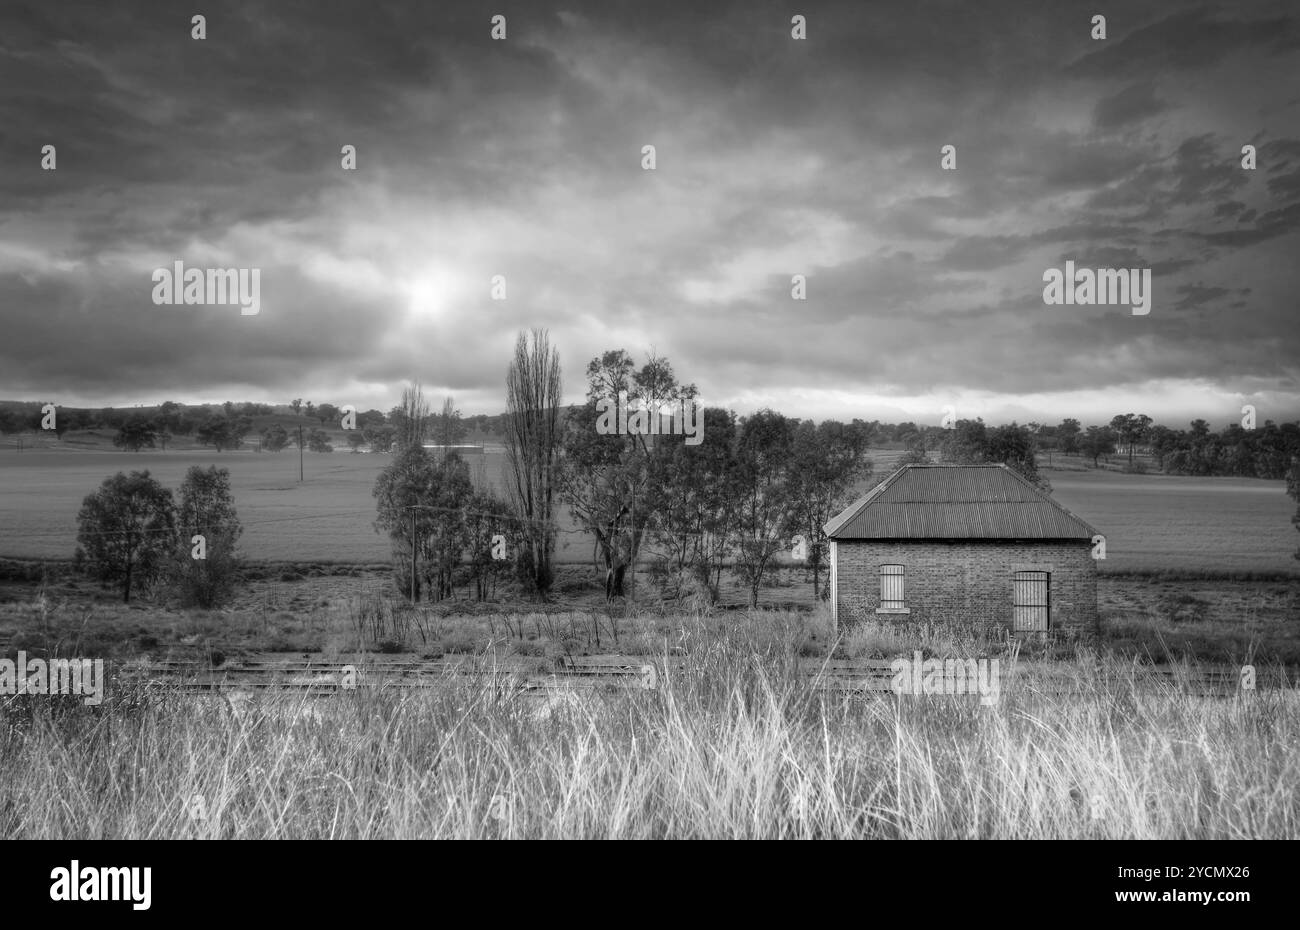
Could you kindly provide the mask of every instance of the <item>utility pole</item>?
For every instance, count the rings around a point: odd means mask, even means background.
[[[412,547],[411,556],[411,599],[413,606],[416,602],[416,504],[410,507],[411,513],[411,543]]]
[[[636,489],[634,481],[630,481],[631,506],[630,513],[629,541],[630,549],[629,553],[631,561],[627,600],[630,605],[634,600],[636,573],[637,547],[635,515],[635,495]]]
[[[302,426],[298,425],[298,442],[300,453],[300,482],[304,481],[303,474],[303,439]]]

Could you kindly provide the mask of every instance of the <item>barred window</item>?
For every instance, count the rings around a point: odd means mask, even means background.
[[[1014,599],[1013,614],[1015,631],[1047,631],[1049,623],[1049,573],[1044,571],[1019,571],[1014,574]]]

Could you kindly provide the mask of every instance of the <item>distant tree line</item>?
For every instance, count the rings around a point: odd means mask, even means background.
[[[1158,472],[1175,475],[1250,477],[1275,480],[1285,479],[1294,457],[1300,456],[1300,422],[1278,424],[1270,419],[1250,430],[1234,422],[1216,433],[1204,419],[1193,420],[1187,429],[1174,429],[1154,423],[1149,416],[1130,414],[1116,415],[1108,424],[1081,429],[1078,420],[1067,419],[1057,427],[1040,427],[1035,436],[1044,450],[1081,454],[1096,464],[1100,458],[1117,454],[1123,456],[1130,470],[1142,471],[1146,467],[1134,459],[1136,455],[1150,456]]]
[[[900,446],[906,449],[905,462],[1005,461],[1038,482],[1033,456],[1051,453],[1079,456],[1097,466],[1119,455],[1131,471],[1145,471],[1151,465],[1159,472],[1179,475],[1252,477],[1279,480],[1286,476],[1292,458],[1300,454],[1300,422],[1277,423],[1270,419],[1250,430],[1235,422],[1216,432],[1204,419],[1193,420],[1185,430],[1156,424],[1147,414],[1118,414],[1107,423],[1085,426],[1070,417],[1055,425],[1032,423],[990,427],[981,420],[962,420],[950,428],[907,421],[895,424],[856,419],[845,425],[870,448]],[[339,425],[343,413],[336,405],[295,399],[279,409],[263,403],[183,406],[170,401],[152,408],[58,408],[54,431],[60,437],[68,431],[114,430],[114,444],[129,451],[166,447],[178,435],[218,451],[241,448],[256,436],[265,451],[279,451],[296,444],[301,418],[316,419],[321,426],[302,430],[306,448],[326,452],[330,434],[320,427]],[[356,414],[356,429],[346,431],[346,442],[353,451],[389,452],[400,444],[399,437],[409,430],[401,404],[386,413],[373,409]],[[428,437],[443,445],[459,444],[471,435],[506,438],[510,414],[461,416],[459,411],[429,412]],[[41,403],[0,404],[0,434],[41,432]],[[283,409],[300,421],[268,423],[255,435],[253,419],[276,416]],[[589,403],[560,409],[562,420],[590,416]]]
[[[1118,455],[1131,471],[1146,471],[1147,465],[1136,457],[1149,458],[1155,469],[1164,474],[1251,477],[1276,480],[1284,479],[1294,456],[1300,455],[1300,422],[1276,423],[1271,419],[1251,430],[1233,422],[1216,433],[1204,419],[1193,420],[1185,430],[1155,424],[1150,416],[1129,413],[1115,416],[1108,423],[1085,426],[1071,417],[1054,426],[1034,423],[989,427],[980,420],[958,420],[950,429],[935,425],[921,427],[912,422],[893,424],[855,420],[849,425],[867,433],[869,447],[901,446],[908,451],[902,461],[957,462],[1004,461],[1036,481],[1036,464],[1031,460],[1052,453],[1080,456],[1097,467]]]
[[[478,597],[488,596],[507,569],[538,597],[551,591],[560,507],[586,532],[609,599],[627,597],[631,567],[644,566],[662,593],[717,602],[725,570],[730,569],[755,605],[762,583],[783,552],[796,555],[811,571],[814,595],[824,597],[828,546],[820,528],[872,477],[871,447],[903,447],[902,462],[1003,463],[1050,492],[1038,468],[1044,453],[1082,456],[1094,465],[1119,455],[1131,472],[1153,467],[1166,474],[1286,479],[1288,493],[1300,503],[1300,423],[1265,422],[1253,430],[1234,423],[1216,433],[1200,418],[1178,431],[1131,412],[1085,428],[1076,418],[1051,426],[1036,423],[987,426],[981,419],[957,421],[949,426],[801,420],[765,408],[747,417],[717,406],[698,410],[704,441],[696,445],[679,433],[608,432],[598,428],[602,401],[685,414],[698,397],[696,386],[679,380],[669,360],[653,355],[639,367],[624,349],[606,351],[588,363],[585,403],[564,408],[559,403],[559,359],[542,332],[520,337],[507,377],[507,412],[495,418],[464,418],[449,397],[435,413],[415,384],[392,410],[358,413],[347,444],[397,454],[376,481],[377,529],[390,537],[398,586],[416,598],[444,599],[460,584],[470,584]],[[183,435],[219,450],[240,448],[253,428],[252,419],[277,416],[267,405],[184,406],[170,402],[151,408],[58,411],[61,430],[113,426],[117,446],[138,451]],[[87,498],[82,521],[103,521],[120,503],[133,521],[155,520],[147,532],[168,533],[167,505],[146,472],[106,480],[100,504]],[[122,540],[98,548],[93,534],[84,541],[78,556],[126,587],[153,582],[160,554],[136,539],[144,529],[111,528]],[[475,485],[465,460],[450,448],[486,427],[499,428],[509,462],[504,493]],[[330,434],[320,427],[274,421],[261,429],[260,447],[273,453],[297,442],[316,452],[331,452]],[[40,404],[0,407],[0,430],[39,429]],[[295,399],[286,408],[298,419],[337,422],[339,408]]]

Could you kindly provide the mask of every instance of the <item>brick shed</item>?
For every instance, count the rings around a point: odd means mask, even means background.
[[[1089,626],[1096,622],[1096,564],[1092,556],[1092,539],[1097,531],[1006,465],[905,465],[824,526],[830,544],[832,611],[837,630],[858,620],[899,618],[911,621],[977,621],[1002,624],[1022,632]]]

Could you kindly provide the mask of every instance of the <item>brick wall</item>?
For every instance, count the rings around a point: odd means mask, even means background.
[[[863,619],[945,622],[982,621],[1012,625],[1013,578],[1016,571],[1049,571],[1049,621],[1051,629],[1091,627],[1096,618],[1096,567],[1088,541],[1067,542],[957,541],[907,541],[903,542],[834,540],[833,591],[837,622],[841,628]],[[906,613],[880,613],[880,567],[883,563],[904,565]]]

